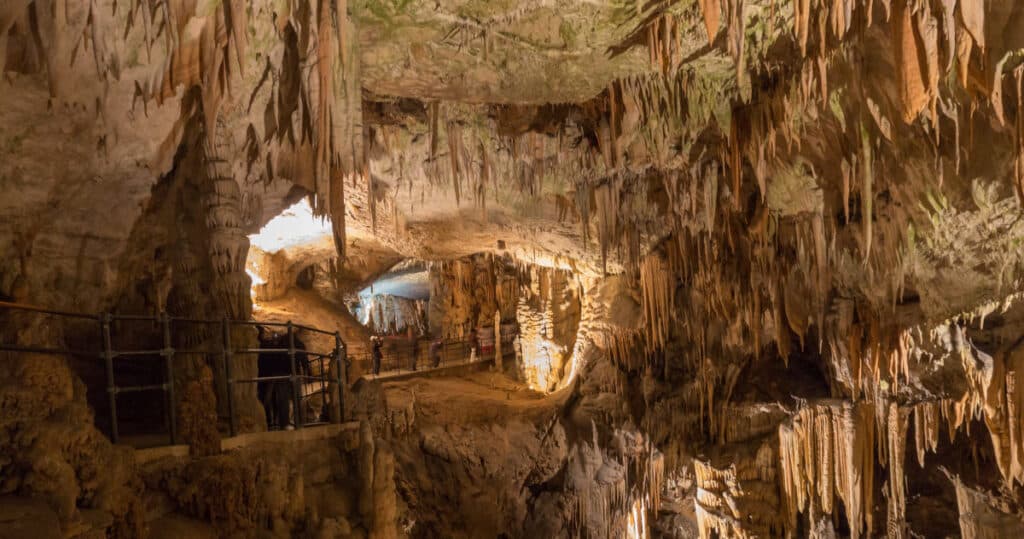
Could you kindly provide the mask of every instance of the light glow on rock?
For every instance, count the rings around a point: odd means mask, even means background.
[[[314,243],[325,237],[332,237],[332,226],[329,219],[314,216],[307,199],[303,198],[266,224],[258,233],[249,236],[250,244],[268,253],[275,253],[282,249],[294,246]]]
[[[259,232],[248,236],[250,245],[246,261],[246,272],[252,279],[250,293],[255,307],[258,296],[266,298],[266,286],[271,279],[273,272],[272,255],[287,249],[309,248],[309,246],[325,242],[330,244],[333,235],[330,220],[314,216],[308,200],[303,198],[266,224]],[[280,280],[280,275],[274,278]]]
[[[266,281],[253,269],[247,268],[246,273],[250,276],[253,286],[264,284]],[[255,267],[255,264],[252,265]]]

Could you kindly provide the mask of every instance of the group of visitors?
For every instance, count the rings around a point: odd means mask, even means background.
[[[301,418],[300,410],[295,409],[296,395],[295,391],[301,386],[301,382],[295,385],[291,379],[282,378],[277,380],[261,381],[257,382],[257,393],[265,411],[268,429],[292,430]],[[295,375],[311,376],[311,367],[305,344],[296,334],[290,339],[288,333],[278,334],[266,329],[262,326],[258,326],[258,335],[261,350],[288,350],[294,343],[295,357]],[[258,354],[258,374],[259,378],[270,377],[290,377],[292,373],[292,359],[287,351],[265,351]]]
[[[384,340],[382,336],[375,335],[371,337],[371,350],[372,372],[375,376],[380,374],[383,357],[383,348]],[[438,368],[441,363],[443,350],[445,343],[444,338],[432,340],[428,350],[428,361],[431,368]],[[411,354],[410,352],[411,360],[410,369],[414,371],[418,370],[418,364],[420,345],[420,337],[414,335],[410,340]],[[475,329],[471,333],[469,341],[474,355],[476,350],[476,333]]]
[[[273,380],[258,381],[257,386],[258,397],[265,411],[268,429],[292,430],[301,419],[301,393],[296,400],[296,391],[301,391],[302,383],[292,380],[292,357],[288,351],[294,345],[294,374],[298,376],[308,376],[312,375],[309,357],[304,343],[297,334],[276,333],[262,326],[257,326],[261,352],[258,356],[258,378],[278,378]],[[383,359],[384,337],[375,334],[371,339],[372,374],[380,375]],[[427,357],[430,368],[440,368],[446,342],[442,337],[430,342]],[[421,337],[410,335],[411,359],[410,370],[417,371]],[[470,359],[475,359],[477,351],[477,332],[475,328],[469,333]]]

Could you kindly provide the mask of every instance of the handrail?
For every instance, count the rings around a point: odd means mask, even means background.
[[[423,372],[454,365],[464,365],[471,356],[471,350],[476,346],[478,362],[484,362],[496,359],[496,348],[484,353],[483,346],[477,341],[474,346],[472,339],[456,340],[441,339],[442,345],[438,352],[438,362],[434,364],[431,357],[430,348],[439,339],[418,339],[415,346],[411,340],[398,337],[391,341],[399,346],[391,346],[389,351],[382,350],[380,369],[375,371],[372,351],[365,351],[359,354],[348,353],[351,362],[366,365],[364,376],[379,377],[383,375],[405,372]],[[519,332],[517,328],[514,332],[502,334],[502,357],[514,354],[515,350],[511,342]],[[412,359],[415,352],[415,363]]]
[[[350,355],[339,333],[290,322],[265,322],[224,318],[213,320],[171,316],[166,313],[141,315],[102,313],[95,315],[48,309],[32,305],[0,301],[0,310],[17,310],[96,321],[99,325],[102,344],[100,352],[0,343],[0,351],[69,355],[101,358],[104,362],[111,423],[110,432],[113,443],[119,443],[117,407],[117,394],[142,391],[162,391],[169,436],[172,444],[177,443],[177,421],[175,405],[175,387],[173,363],[176,356],[198,354],[223,356],[229,433],[232,437],[238,434],[237,414],[234,398],[234,385],[241,383],[287,383],[291,385],[295,427],[300,428],[317,423],[303,421],[302,389],[305,382],[320,382],[320,388],[315,391],[331,401],[331,423],[344,421],[344,391],[347,380],[346,367],[352,360],[373,364],[372,353],[366,352],[360,360]],[[142,350],[114,350],[112,335],[114,322],[151,322],[159,324],[162,348]],[[117,385],[115,378],[114,360],[127,360],[144,356],[160,356],[164,362],[162,383],[133,386]],[[233,365],[236,354],[262,354],[288,354],[289,375],[235,378]],[[231,342],[231,330],[233,326],[287,327],[288,348],[235,348]],[[174,349],[172,336],[175,325],[182,324],[220,325],[220,349]],[[444,340],[439,352],[438,367],[460,362],[472,356],[469,340]],[[334,348],[330,353],[302,350],[296,346],[295,332],[299,330],[334,336]],[[412,366],[412,356],[394,351],[381,355],[381,367],[386,363],[396,366],[386,372],[402,371],[406,361]],[[416,363],[421,362],[425,370],[432,369],[430,351],[434,339],[418,340]],[[319,361],[319,375],[298,373],[297,355],[305,354],[308,362]],[[494,360],[495,352],[483,353],[477,348],[480,361]],[[514,353],[510,345],[502,355]],[[337,396],[333,392],[329,386],[337,387]],[[504,341],[511,335],[498,335]],[[376,377],[385,371],[377,370]]]
[[[302,417],[302,383],[319,380],[321,388],[316,392],[329,396],[332,406],[331,423],[344,421],[344,398],[346,347],[339,333],[290,322],[263,322],[252,320],[233,320],[226,318],[215,320],[175,317],[162,313],[155,315],[141,315],[102,313],[95,315],[49,309],[27,304],[0,301],[0,310],[35,312],[55,316],[92,320],[99,322],[102,350],[98,352],[0,342],[0,351],[96,357],[103,359],[110,411],[110,434],[113,442],[118,444],[120,437],[117,412],[117,395],[123,393],[161,390],[164,394],[166,421],[171,444],[177,443],[177,421],[175,405],[174,357],[181,355],[223,355],[229,430],[232,437],[238,434],[237,418],[233,388],[236,383],[280,382],[287,380],[293,389],[294,420],[296,428],[307,426]],[[290,374],[285,376],[270,376],[241,379],[233,379],[233,357],[239,353],[285,353],[289,354]],[[130,386],[118,385],[115,379],[114,360],[136,358],[146,356],[160,356],[164,359],[163,383]],[[160,325],[162,348],[141,350],[114,350],[112,332],[113,322],[126,322],[154,322]],[[289,347],[284,349],[256,348],[233,349],[230,336],[232,326],[257,326],[288,327]],[[221,350],[193,349],[174,349],[172,336],[174,323],[216,324],[221,327]],[[334,336],[334,347],[330,353],[302,350],[296,346],[295,333],[299,330]],[[319,376],[297,373],[297,355],[301,352],[319,362]],[[329,371],[333,366],[336,377],[328,381]],[[327,389],[329,384],[337,387],[337,395]],[[331,366],[325,366],[325,360],[329,360]],[[311,422],[307,425],[318,424],[322,422]]]
[[[88,319],[96,319],[98,316],[87,314],[49,309],[33,305],[13,302],[0,301],[0,308],[31,311],[47,314]]]

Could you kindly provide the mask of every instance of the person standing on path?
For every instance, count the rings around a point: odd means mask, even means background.
[[[469,361],[472,362],[476,360],[478,352],[478,336],[476,327],[473,327],[469,335],[469,339],[470,353]]]
[[[382,339],[378,336],[374,336],[372,339],[372,349],[373,371],[374,376],[379,375],[381,367],[382,355]]]
[[[411,370],[416,372],[417,368],[417,364],[419,349],[419,337],[420,336],[416,335],[411,337]]]
[[[429,351],[429,355],[432,367],[434,368],[438,368],[440,364],[441,358],[441,349],[443,345],[442,339],[438,339],[431,343]]]

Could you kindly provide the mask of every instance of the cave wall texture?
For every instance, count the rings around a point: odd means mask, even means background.
[[[190,356],[175,367],[184,437],[194,452],[167,476],[210,477],[209,492],[230,491],[251,502],[243,519],[221,516],[170,479],[154,482],[124,447],[111,445],[98,427],[87,370],[68,358],[0,352],[0,494],[16,514],[53,516],[67,537],[101,529],[114,536],[139,537],[147,530],[146,493],[172,496],[176,512],[221,531],[293,534],[316,528],[326,536],[577,536],[932,536],[995,537],[1021,534],[1024,473],[1024,308],[1020,304],[1024,263],[1024,5],[1014,0],[524,0],[5,0],[0,8],[0,299],[50,308],[246,319],[253,313],[247,237],[303,197],[331,226],[328,248],[276,269],[285,283],[310,263],[328,268],[342,296],[403,257],[432,263],[431,325],[443,335],[514,319],[521,327],[520,364],[505,369],[531,384],[538,408],[514,421],[515,409],[488,416],[422,416],[403,388],[368,388],[359,441],[336,458],[362,460],[332,477],[371,473],[351,497],[360,508],[335,507],[329,518],[272,497],[295,492],[294,467],[267,464],[268,487],[256,496],[246,458],[218,453],[226,415],[222,358],[215,354]],[[96,347],[95,326],[0,310],[2,342]],[[262,412],[252,388],[236,388],[244,432],[262,429]],[[181,345],[208,346],[217,336],[199,329],[180,334]],[[153,328],[129,336],[139,346],[160,339]],[[476,499],[463,499],[466,485],[491,481]],[[458,499],[480,520],[459,521]],[[233,343],[255,343],[255,333],[238,330]],[[523,460],[508,460],[502,447],[522,447]]]

